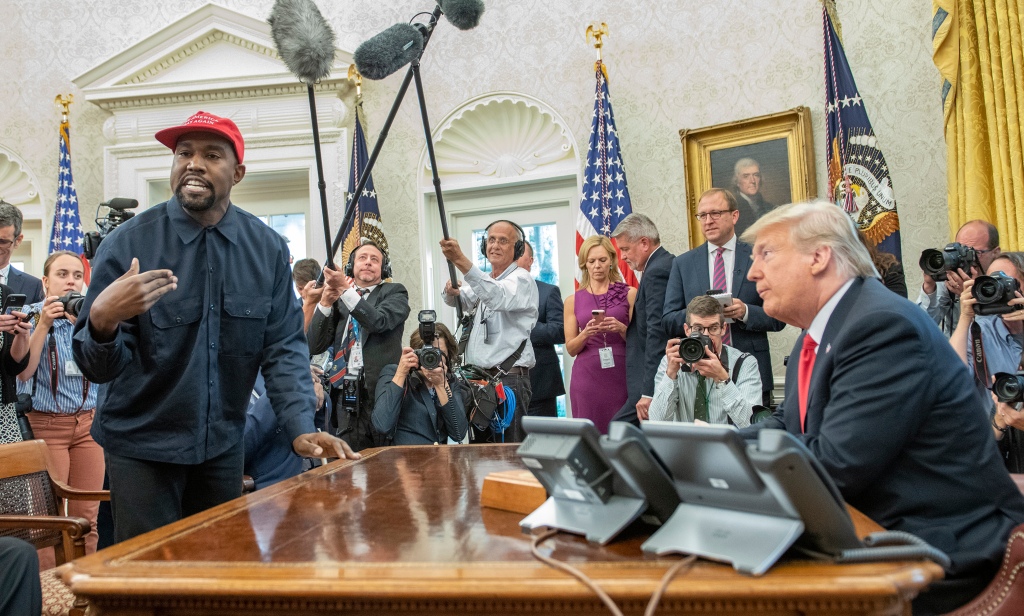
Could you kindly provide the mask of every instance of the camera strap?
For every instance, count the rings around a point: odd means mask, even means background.
[[[57,396],[58,384],[58,377],[60,370],[60,360],[57,349],[57,344],[55,336],[52,330],[47,336],[49,362],[51,371],[51,375],[50,387],[54,402],[55,411],[60,413],[61,411]],[[82,401],[78,408],[74,411],[76,413],[82,410],[88,397],[90,384],[88,380],[83,376],[82,378],[83,388],[83,394]],[[35,389],[35,382],[33,382],[33,394]]]
[[[972,367],[976,380],[986,389],[990,389],[991,385],[984,350],[981,329],[975,318],[970,327],[972,355]]]

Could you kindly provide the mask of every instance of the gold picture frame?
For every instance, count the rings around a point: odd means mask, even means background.
[[[811,127],[811,114],[809,108],[803,106],[782,112],[696,129],[679,130],[684,160],[690,248],[705,242],[695,216],[698,199],[703,192],[712,187],[730,189],[736,196],[741,215],[737,227],[737,236],[758,216],[777,205],[811,199],[817,196],[816,178]],[[753,196],[741,200],[741,193],[749,193],[755,186],[758,190]],[[739,182],[733,182],[737,173],[746,177]],[[744,168],[736,168],[741,161]]]

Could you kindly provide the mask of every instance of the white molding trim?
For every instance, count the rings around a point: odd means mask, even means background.
[[[107,110],[204,102],[214,100],[305,94],[306,88],[286,68],[275,48],[268,22],[213,4],[207,4],[75,78],[73,82],[84,91],[87,100]],[[352,52],[337,48],[331,73],[314,88],[321,91],[348,91],[347,71],[352,62]],[[226,61],[200,61],[199,57],[224,56]]]
[[[506,91],[480,95],[464,103],[447,115],[433,132],[439,174],[451,187],[491,183],[493,178],[506,181],[514,181],[532,177],[542,178],[559,177],[576,173],[578,169],[575,159],[578,149],[570,131],[560,115],[541,101],[528,95]],[[424,149],[421,184],[428,189],[433,188]],[[487,135],[487,141],[480,142],[479,135]]]
[[[39,183],[34,173],[26,163],[10,149],[0,145],[0,199],[18,207],[22,212],[25,219],[43,220],[44,211]]]

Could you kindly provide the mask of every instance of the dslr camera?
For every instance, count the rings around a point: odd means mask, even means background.
[[[78,292],[74,291],[70,291],[66,294],[59,298],[58,302],[62,304],[65,314],[70,316],[77,317],[80,312],[85,300],[85,296]]]
[[[1014,404],[1024,401],[1024,372],[1019,371],[1014,374],[1004,373],[996,373],[992,390],[998,400],[1003,403]]]
[[[99,207],[107,207],[108,211],[105,217],[99,217],[98,212],[95,221],[98,231],[85,233],[83,239],[83,253],[88,260],[93,260],[100,244],[105,237],[118,226],[133,217],[135,213],[128,210],[138,207],[138,200],[126,198],[114,198],[100,204]]]
[[[1010,306],[1008,302],[1016,297],[1016,292],[1020,290],[1020,286],[1017,280],[1003,272],[997,272],[992,275],[978,276],[975,280],[972,290],[972,295],[977,301],[973,309],[976,315],[992,315],[1005,314],[1020,309],[1020,306]]]
[[[946,245],[942,250],[932,249],[923,250],[919,263],[921,269],[935,281],[947,281],[947,272],[962,269],[967,273],[973,265],[980,269],[977,250],[955,242]]]
[[[678,350],[679,356],[685,363],[694,363],[706,357],[707,355],[705,347],[713,347],[713,343],[710,337],[700,333],[693,332],[687,337],[682,339]]]
[[[426,370],[434,369],[441,365],[442,355],[441,350],[433,345],[436,335],[436,312],[433,310],[422,310],[418,313],[419,329],[420,338],[423,342],[423,346],[415,351],[420,367]]]

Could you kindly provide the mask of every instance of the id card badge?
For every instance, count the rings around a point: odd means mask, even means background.
[[[74,360],[68,359],[65,363],[65,373],[67,376],[78,377],[84,376]]]
[[[353,372],[361,370],[364,365],[362,349],[361,348],[361,343],[355,342],[351,350],[347,366],[348,366],[349,370]]]
[[[600,365],[602,369],[607,369],[612,368],[615,366],[612,347],[606,347],[599,348]]]

